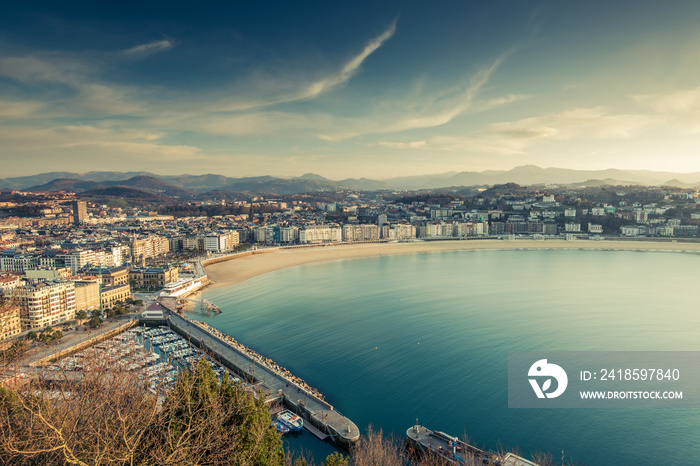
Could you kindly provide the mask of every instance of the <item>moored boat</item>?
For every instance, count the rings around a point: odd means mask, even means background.
[[[291,431],[290,430],[285,424],[284,424],[280,421],[279,420],[274,422],[275,427],[277,431],[281,434],[285,434]]]
[[[288,410],[283,410],[285,411],[280,412],[277,418],[277,420],[281,422],[288,427],[291,431],[301,431],[303,427],[303,419],[299,416],[295,414]]]

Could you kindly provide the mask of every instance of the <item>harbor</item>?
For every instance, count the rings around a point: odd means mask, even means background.
[[[340,413],[330,404],[323,399],[321,394],[290,373],[275,365],[271,360],[262,357],[240,345],[226,340],[223,334],[216,335],[211,328],[204,327],[175,313],[171,312],[167,320],[171,328],[190,341],[206,349],[224,365],[243,378],[256,385],[256,388],[264,393],[268,402],[279,401],[290,410],[303,418],[305,427],[319,438],[329,438],[346,448],[359,440],[360,434],[358,427],[349,419]]]

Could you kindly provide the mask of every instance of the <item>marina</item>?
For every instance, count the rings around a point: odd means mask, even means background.
[[[192,345],[172,330],[162,327],[135,327],[110,339],[105,340],[59,360],[52,364],[45,365],[42,376],[45,381],[62,382],[70,381],[77,382],[86,378],[90,373],[107,373],[113,375],[128,372],[147,382],[148,389],[155,395],[164,396],[172,387],[180,371],[187,370],[201,358],[206,358],[220,381],[226,372],[233,381],[243,383],[245,388],[251,387],[243,382],[230,371]]]

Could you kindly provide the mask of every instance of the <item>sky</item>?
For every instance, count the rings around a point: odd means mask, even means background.
[[[312,172],[334,179],[363,177],[375,179],[456,171],[506,170],[522,165],[579,169],[642,169],[684,172],[700,171],[700,1],[577,1],[354,1],[100,2],[27,1],[4,4],[0,22],[0,178],[54,171],[148,171],[162,175],[215,173],[230,176],[296,176]]]

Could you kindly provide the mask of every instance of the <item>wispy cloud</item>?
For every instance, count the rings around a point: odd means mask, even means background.
[[[312,80],[302,78],[295,81],[288,72],[284,74],[284,81],[277,77],[272,77],[261,75],[254,76],[252,90],[248,89],[237,92],[235,96],[214,101],[207,104],[207,108],[212,111],[225,112],[236,112],[254,110],[277,105],[291,103],[313,99],[332,90],[350,81],[359,71],[365,60],[377,50],[396,33],[397,22],[395,19],[384,32],[369,41],[359,54],[352,57],[342,65],[339,70],[329,73],[320,79]]]
[[[84,61],[62,55],[49,53],[42,53],[33,55],[0,57],[0,75],[18,81],[26,83],[51,82],[72,85],[79,83],[85,75],[92,73],[93,66]]]
[[[0,100],[0,120],[12,120],[32,118],[37,118],[39,111],[43,106],[41,103],[32,101],[18,101]]]
[[[691,135],[700,134],[700,87],[695,88],[674,90],[669,92],[657,94],[638,95],[632,96],[633,100],[647,109],[651,110],[659,117],[664,119],[672,131],[678,134],[685,135]]]
[[[526,96],[510,95],[503,97],[481,101],[477,100],[477,96],[496,70],[509,54],[505,54],[497,59],[489,66],[478,71],[463,84],[454,87],[450,89],[431,94],[416,95],[404,102],[396,102],[391,105],[382,105],[375,115],[364,116],[346,124],[347,129],[343,131],[334,133],[326,133],[319,135],[320,139],[331,141],[339,141],[368,134],[394,133],[409,130],[435,127],[445,125],[462,115],[472,112],[481,112],[526,98]],[[389,107],[393,110],[387,114],[384,107]]]
[[[380,141],[378,144],[381,146],[396,149],[415,149],[424,148],[428,145],[426,140],[419,140],[418,141],[406,142],[400,142]]]
[[[652,124],[660,122],[657,118],[642,114],[619,113],[621,114],[610,113],[603,107],[594,107],[592,108],[579,108],[508,122],[497,123],[490,125],[489,129],[506,137],[528,140],[542,138],[552,138],[562,140],[568,140],[580,137],[584,137],[588,139],[626,139],[637,135]]]
[[[370,41],[359,54],[348,61],[337,74],[325,78],[315,82],[306,88],[299,96],[299,98],[313,98],[337,86],[345,83],[352,78],[365,60],[395,34],[396,28],[396,19],[386,31]]]
[[[401,149],[437,150],[442,151],[472,153],[486,153],[502,155],[515,155],[527,153],[527,149],[538,141],[547,140],[569,141],[580,138],[586,140],[601,140],[630,139],[660,121],[646,115],[632,114],[610,114],[603,106],[593,108],[579,108],[507,122],[501,122],[489,124],[469,135],[463,136],[438,136],[422,140],[407,142],[382,141],[380,145],[388,148]]]
[[[144,58],[153,54],[171,49],[174,45],[173,41],[165,39],[138,45],[120,52],[125,56],[132,58]]]

